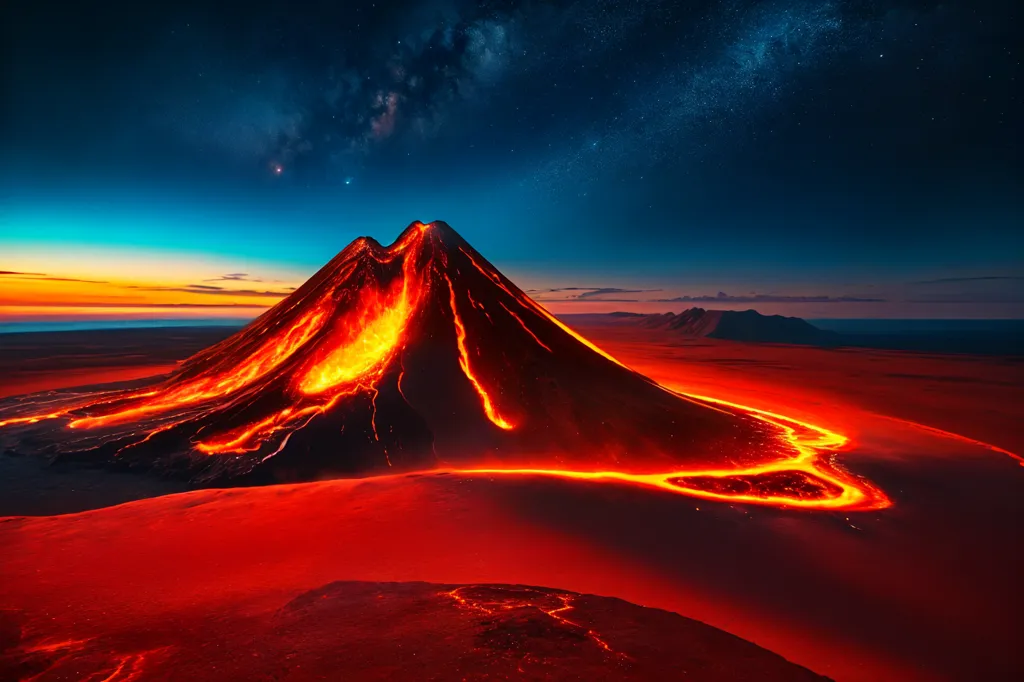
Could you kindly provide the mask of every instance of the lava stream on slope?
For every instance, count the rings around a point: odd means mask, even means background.
[[[715,500],[822,509],[879,509],[891,504],[882,491],[837,466],[832,453],[847,443],[841,435],[778,415],[710,398],[676,393],[633,371],[558,320],[509,281],[444,222],[411,224],[389,248],[369,238],[357,239],[290,296],[235,335],[190,358],[163,382],[137,389],[46,402],[26,400],[0,410],[0,426],[11,449],[187,477],[203,485],[256,484],[405,471],[455,471],[468,475],[541,475],[629,483]]]

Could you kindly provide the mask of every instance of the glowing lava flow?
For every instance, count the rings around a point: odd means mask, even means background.
[[[0,420],[0,427],[4,427],[9,425],[34,424],[44,420],[59,418],[67,414],[68,410],[62,410],[49,413],[22,417],[15,417],[4,420]]]
[[[178,385],[172,385],[165,390],[127,397],[132,398],[147,398],[141,405],[120,410],[104,415],[85,417],[71,421],[68,426],[75,429],[90,429],[135,420],[146,415],[163,412],[233,393],[247,386],[276,368],[306,344],[322,327],[328,316],[326,301],[321,301],[315,308],[301,316],[285,333],[283,337],[270,339],[259,347],[243,362],[218,375],[201,377]]]
[[[778,429],[782,440],[797,452],[796,456],[756,466],[731,469],[702,469],[649,473],[631,473],[619,471],[578,471],[535,468],[510,469],[459,469],[451,473],[478,475],[533,475],[597,481],[618,481],[723,502],[738,502],[787,507],[827,510],[875,510],[890,507],[892,503],[883,492],[860,479],[842,475],[821,463],[822,451],[841,448],[849,442],[846,437],[830,430],[773,413],[706,396],[679,393],[681,397],[724,406],[743,412]],[[790,494],[758,493],[758,482],[763,482],[774,491],[780,483]]]
[[[516,320],[521,327],[531,336],[536,343],[549,352],[552,352],[550,347],[549,347],[542,341],[536,335],[515,312],[503,303],[499,301],[499,305],[512,317]]]
[[[81,639],[39,644],[22,649],[25,654],[60,653],[60,655],[43,663],[44,667],[30,677],[20,678],[27,682],[43,678],[50,679],[78,679],[93,682],[132,682],[141,678],[145,671],[145,665],[154,655],[158,657],[168,651],[168,647],[125,653],[120,653],[113,651],[104,651],[100,654],[101,660],[96,662],[98,650],[103,651],[97,645],[88,646],[92,639]],[[83,671],[93,667],[99,668],[83,677]]]
[[[510,430],[515,427],[497,412],[489,395],[472,371],[470,364],[468,351],[465,344],[466,336],[465,328],[457,311],[455,290],[448,276],[444,275],[450,294],[450,305],[456,330],[457,344],[459,352],[459,361],[461,369],[480,397],[485,413],[489,420],[503,430]]]
[[[1014,459],[1022,466],[1024,466],[1024,457],[1001,447],[982,441],[948,431],[916,422],[895,417],[887,416],[883,418],[893,421],[943,437],[959,441],[965,443],[985,448],[998,453],[1006,455]]]
[[[309,369],[299,381],[298,388],[305,395],[319,394],[340,385],[348,385],[374,373],[389,362],[399,347],[407,323],[417,302],[409,294],[409,283],[404,277],[400,294],[381,301],[375,295],[366,298],[360,307],[360,319],[346,328],[357,330],[354,338],[338,345],[321,361]]]
[[[541,316],[554,324],[588,348],[620,366],[629,369],[623,363],[588,340],[564,324],[535,301],[527,296],[517,296],[503,283],[499,277],[485,268],[468,252],[460,247],[460,251],[464,254],[475,268],[493,282],[514,300],[528,307]]]
[[[488,615],[492,615],[501,611],[533,608],[564,626],[582,633],[595,644],[606,652],[626,658],[629,656],[614,650],[593,630],[571,620],[561,614],[573,609],[573,596],[565,593],[542,591],[524,587],[506,588],[495,586],[488,586],[488,592],[499,591],[509,594],[506,599],[498,600],[492,598],[487,600],[464,595],[465,591],[472,590],[473,585],[456,588],[444,594],[450,597],[459,605]]]
[[[377,384],[403,346],[406,327],[418,306],[426,286],[415,271],[414,258],[406,258],[401,278],[383,297],[377,289],[368,289],[360,299],[355,310],[347,315],[328,343],[333,346],[327,354],[308,367],[295,383],[293,390],[302,396],[328,396],[325,402],[285,408],[257,422],[194,444],[196,450],[209,455],[250,452],[257,450],[274,434],[305,418],[307,424],[309,419],[330,409],[342,398],[353,396],[361,392],[371,392],[376,396]],[[376,401],[374,397],[371,423],[376,434]],[[405,240],[399,248],[406,249],[414,240]],[[411,233],[415,239],[422,235],[424,226],[419,231]],[[264,461],[275,453],[264,457]]]

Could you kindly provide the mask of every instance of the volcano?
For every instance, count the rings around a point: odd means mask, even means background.
[[[846,439],[816,427],[719,401],[677,394],[634,372],[563,324],[505,277],[444,222],[414,223],[388,248],[365,236],[354,241],[291,295],[236,334],[195,355],[158,383],[126,390],[24,398],[0,411],[0,424],[9,450],[185,477],[200,485],[246,485],[418,471],[452,470],[470,473],[544,473],[590,479],[613,479],[720,499],[820,507],[875,508],[888,504],[883,493],[838,467],[829,453]]]

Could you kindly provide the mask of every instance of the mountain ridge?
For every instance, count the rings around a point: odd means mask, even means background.
[[[839,336],[834,333],[819,329],[802,318],[777,315],[764,315],[752,309],[744,311],[715,310],[693,307],[676,314],[672,313],[645,315],[639,324],[647,328],[678,331],[689,336],[738,341],[770,343],[785,343],[803,345],[821,345],[838,342]]]

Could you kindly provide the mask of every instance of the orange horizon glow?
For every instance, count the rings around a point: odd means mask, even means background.
[[[98,248],[87,245],[64,245],[58,246],[14,245],[0,257],[0,321],[34,321],[51,319],[121,317],[125,318],[222,316],[227,317],[252,317],[286,297],[305,280],[306,274],[273,262],[222,258],[200,253],[123,248]]]
[[[255,318],[270,308],[270,304],[211,305],[149,305],[127,306],[89,305],[0,305],[0,322],[15,323],[65,322],[88,321],[122,321],[167,319],[172,320],[203,320],[213,318],[223,318],[236,319],[241,323]]]

